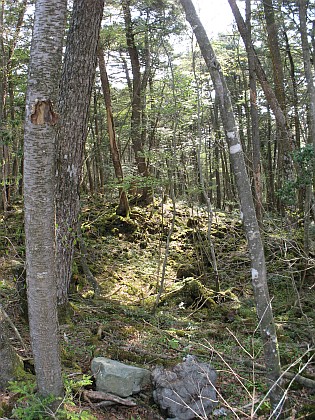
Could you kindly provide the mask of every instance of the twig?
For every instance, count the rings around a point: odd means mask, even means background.
[[[239,340],[233,332],[228,328],[226,328],[227,330],[233,337],[239,345],[244,352],[251,358],[249,359],[253,359],[253,355],[250,354],[244,347],[240,342]]]
[[[297,359],[283,372],[275,383],[270,387],[268,391],[255,410],[254,414],[256,414],[259,409],[274,387],[278,385],[280,383],[286,372],[288,372],[290,368],[294,366],[302,360],[311,350],[312,349],[308,349],[308,350],[304,352],[304,354]],[[295,376],[299,375],[307,366],[310,362],[314,356],[313,354],[306,363],[299,370],[299,371],[290,382],[281,399],[277,406],[274,410],[272,414],[277,413],[278,407],[282,406],[282,403],[288,392],[288,391],[295,379]]]
[[[22,345],[23,346],[23,350],[26,350],[26,345],[21,336],[19,332],[10,318],[4,309],[1,303],[0,304],[0,309],[5,319],[8,323],[15,333],[18,339]]]
[[[295,374],[286,370],[281,374],[283,378],[291,380],[292,378],[303,386],[309,388],[315,389],[315,380],[311,379],[312,378],[307,378],[299,374]],[[255,369],[257,370],[266,371],[266,367],[262,365],[257,363],[254,363]],[[247,360],[239,360],[239,362],[244,364],[247,366],[252,366],[254,362]],[[292,364],[288,367],[291,368]],[[298,361],[300,360],[299,358]]]
[[[103,295],[103,298],[107,298],[111,297],[117,293],[122,289],[122,285],[119,286],[109,293],[105,295]]]
[[[249,397],[252,397],[250,393],[242,381],[240,375],[237,374],[234,370],[219,352],[206,340],[207,345],[201,344],[201,347],[204,347],[209,349],[218,356],[225,366],[227,366],[229,372],[231,372],[236,379],[238,381]]]

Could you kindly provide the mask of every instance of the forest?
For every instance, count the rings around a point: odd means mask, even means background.
[[[234,25],[210,36],[195,0],[1,0],[0,19],[0,420],[82,419],[95,420],[284,419],[315,419],[315,410],[315,48],[315,0],[221,0],[233,13]],[[217,15],[217,2],[209,0],[211,19]]]

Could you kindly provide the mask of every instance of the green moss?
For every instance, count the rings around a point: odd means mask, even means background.
[[[20,381],[25,381],[29,380],[30,381],[34,381],[34,375],[24,369],[24,364],[21,358],[19,357],[17,358],[19,359],[16,363],[14,369],[14,374],[15,380]]]
[[[208,288],[204,285],[198,280],[193,278],[187,278],[179,289],[171,292],[164,297],[163,296],[162,302],[171,301],[177,305],[181,304],[183,306],[188,307],[192,306],[196,308],[202,308],[200,307],[210,308],[215,307],[218,303],[222,303],[228,301],[233,301],[239,306],[238,299],[236,295],[229,289],[223,291],[217,292],[212,289]]]
[[[73,305],[68,302],[64,303],[66,304],[60,305],[58,307],[58,316],[59,322],[61,325],[64,324],[71,324],[74,313],[74,305]]]

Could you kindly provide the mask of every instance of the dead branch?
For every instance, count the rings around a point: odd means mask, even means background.
[[[0,304],[0,310],[2,313],[4,318],[8,323],[14,332],[16,336],[20,342],[23,347],[24,351],[27,348],[25,343],[16,327],[13,322],[9,316],[6,312],[1,303]]]
[[[100,401],[101,402],[96,405],[100,406],[104,406],[109,405],[108,402],[112,402],[111,403],[124,405],[129,407],[133,407],[137,405],[133,400],[126,398],[122,398],[118,396],[108,393],[100,391],[86,390],[83,392],[83,396],[86,401],[91,402],[90,400]]]

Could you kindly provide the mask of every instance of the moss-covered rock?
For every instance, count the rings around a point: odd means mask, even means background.
[[[207,307],[211,307],[216,305],[214,298],[216,293],[211,289],[207,289],[199,280],[192,278],[187,278],[178,289],[171,292],[165,295],[161,300],[161,304],[173,303],[176,305],[181,305],[187,307],[193,306],[195,307],[199,307],[203,306]]]

